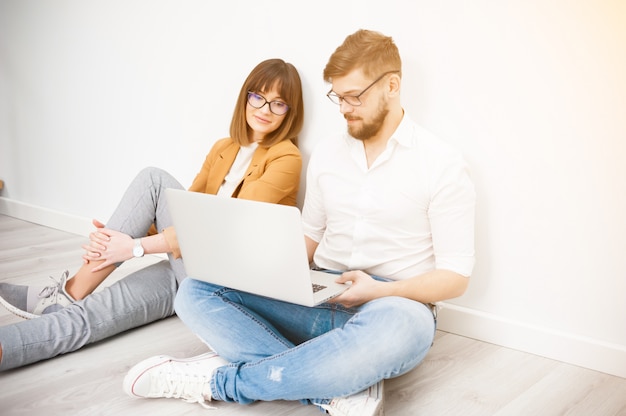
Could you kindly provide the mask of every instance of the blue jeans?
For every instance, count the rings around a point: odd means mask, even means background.
[[[231,364],[217,370],[211,382],[212,395],[215,399],[246,404],[255,401],[300,400],[306,403],[327,403],[329,399],[359,392],[383,379],[398,376],[411,370],[423,360],[433,342],[435,324],[432,312],[426,305],[402,297],[386,297],[377,299],[356,308],[348,308],[328,303],[311,308],[266,298],[188,278],[181,283],[175,302],[175,310],[180,319],[207,344]]]

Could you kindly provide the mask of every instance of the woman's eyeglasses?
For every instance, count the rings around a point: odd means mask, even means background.
[[[287,113],[290,107],[286,103],[282,101],[274,100],[276,101],[267,101],[267,99],[261,95],[252,91],[248,91],[248,95],[247,100],[250,105],[255,108],[259,109],[263,107],[267,104],[269,105],[269,109],[273,114],[281,116]]]

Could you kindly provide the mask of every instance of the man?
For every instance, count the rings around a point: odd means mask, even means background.
[[[339,107],[347,122],[347,134],[318,144],[309,162],[303,220],[309,258],[321,269],[343,272],[336,280],[352,284],[346,292],[320,307],[309,308],[256,296],[186,278],[177,295],[175,308],[180,318],[217,352],[185,360],[164,356],[149,358],[131,369],[123,384],[128,394],[135,397],[175,397],[195,401],[218,400],[248,403],[259,400],[300,400],[318,405],[332,415],[382,415],[382,380],[406,373],[422,362],[433,341],[435,322],[432,303],[464,294],[474,263],[474,220],[475,192],[464,161],[458,152],[412,122],[404,112],[400,102],[401,60],[393,39],[373,31],[360,30],[346,38],[329,59],[323,74],[332,87],[327,97]]]

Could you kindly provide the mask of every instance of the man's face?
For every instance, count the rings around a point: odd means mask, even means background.
[[[332,91],[337,95],[341,97],[350,96],[358,96],[358,102],[362,103],[359,105],[352,105],[348,102],[353,100],[340,100],[340,110],[347,122],[348,133],[355,138],[364,141],[369,139],[377,134],[380,130],[389,111],[387,99],[383,91],[384,81],[385,77],[377,80],[365,77],[361,70],[356,70],[351,72],[346,76],[334,78],[332,84]],[[364,89],[368,89],[362,94],[361,94]],[[373,81],[375,84],[371,85]]]

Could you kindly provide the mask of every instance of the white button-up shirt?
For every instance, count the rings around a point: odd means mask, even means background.
[[[314,256],[314,261],[318,267],[335,270],[362,270],[370,274],[397,280],[412,277],[434,269],[447,269],[465,276],[471,275],[474,263],[474,226],[475,192],[465,161],[458,151],[413,122],[406,115],[390,139],[384,151],[368,169],[363,143],[345,133],[340,137],[321,141],[313,152],[308,165],[306,194],[303,212],[304,233],[319,244]]]

